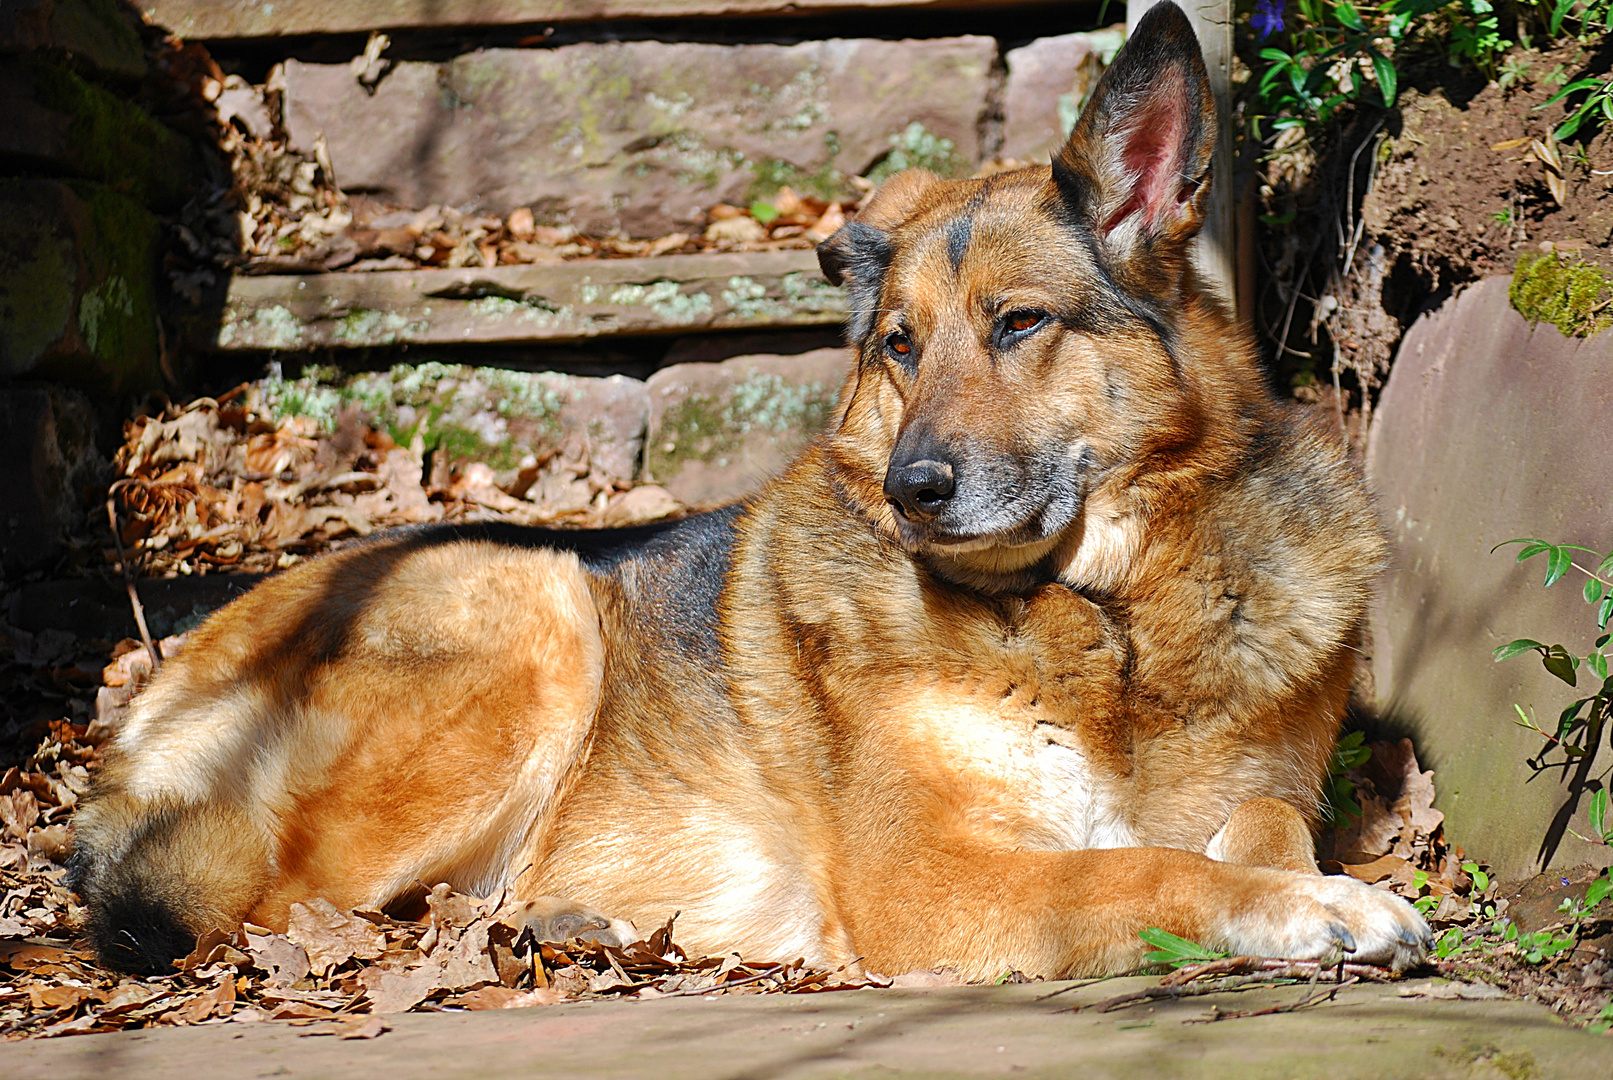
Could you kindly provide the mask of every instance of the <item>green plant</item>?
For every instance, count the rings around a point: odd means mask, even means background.
[[[1583,600],[1593,608],[1597,635],[1591,650],[1579,656],[1560,643],[1550,645],[1528,638],[1517,639],[1494,650],[1494,660],[1499,662],[1532,650],[1538,653],[1546,671],[1576,689],[1582,669],[1599,684],[1594,695],[1576,700],[1562,710],[1554,732],[1545,731],[1518,706],[1519,725],[1539,733],[1571,760],[1591,755],[1599,745],[1609,717],[1613,715],[1613,678],[1609,678],[1607,647],[1612,636],[1607,631],[1613,608],[1613,552],[1604,557],[1594,550],[1576,545],[1553,544],[1536,538],[1517,538],[1498,544],[1492,551],[1515,544],[1523,546],[1516,557],[1519,563],[1543,554],[1548,559],[1544,585],[1547,589],[1565,577],[1570,569],[1580,570],[1587,578],[1582,590]],[[1575,560],[1575,553],[1590,554],[1595,570],[1588,569]],[[1605,819],[1606,808],[1604,796],[1602,814]]]
[[[1509,231],[1513,228],[1516,222],[1514,212],[1511,206],[1507,206],[1492,214],[1492,219],[1502,228]]]
[[[1583,90],[1591,91],[1554,130],[1553,135],[1559,142],[1569,139],[1586,123],[1613,120],[1613,78],[1586,77],[1575,80],[1563,86],[1547,101],[1535,106],[1536,110],[1547,108]]]
[[[1139,932],[1138,936],[1154,949],[1143,957],[1143,962],[1148,965],[1166,964],[1174,968],[1225,958],[1226,953],[1210,950],[1192,941],[1156,927],[1149,927]]]
[[[1613,1003],[1604,1006],[1587,1026],[1588,1030],[1595,1032],[1607,1032],[1613,1025]]]
[[[1503,90],[1509,89],[1514,85],[1525,80],[1527,71],[1531,65],[1530,61],[1515,56],[1507,58],[1502,64],[1496,80],[1499,87]]]
[[[1396,102],[1400,80],[1394,55],[1414,38],[1436,40],[1454,64],[1469,63],[1491,76],[1496,74],[1498,58],[1513,42],[1502,37],[1498,13],[1491,0],[1384,0],[1380,3],[1356,5],[1348,0],[1296,0],[1289,11],[1286,0],[1240,0],[1237,10],[1247,17],[1260,42],[1253,67],[1256,115],[1268,119],[1273,130],[1325,124],[1343,104],[1359,102],[1389,108]],[[1508,70],[1506,86],[1520,77],[1528,62],[1519,61]]]
[[[1350,817],[1360,817],[1362,810],[1355,797],[1355,786],[1346,774],[1371,758],[1371,750],[1364,745],[1365,733],[1357,731],[1346,734],[1339,739],[1329,762],[1329,772],[1324,781],[1320,811],[1324,822],[1329,828],[1345,825]]]

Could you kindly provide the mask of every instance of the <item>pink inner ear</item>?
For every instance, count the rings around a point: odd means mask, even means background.
[[[1183,202],[1184,182],[1181,157],[1186,134],[1186,90],[1179,78],[1168,78],[1152,92],[1144,105],[1114,137],[1121,142],[1119,161],[1130,187],[1129,197],[1103,222],[1102,231],[1105,235],[1134,212],[1142,212],[1144,232],[1154,232],[1163,219]]]

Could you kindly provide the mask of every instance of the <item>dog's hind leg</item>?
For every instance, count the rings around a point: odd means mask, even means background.
[[[548,819],[588,747],[603,678],[604,649],[589,580],[573,554],[475,543],[420,544],[405,536],[322,558],[266,583],[210,620],[137,702],[90,799],[76,817],[79,845],[76,878],[103,961],[129,969],[160,970],[200,932],[248,921],[282,930],[293,904],[320,896],[341,908],[382,905],[440,882],[485,896],[509,885],[540,848]]]
[[[1314,874],[1320,873],[1314,858],[1314,844],[1308,824],[1298,810],[1285,801],[1268,796],[1247,800],[1235,808],[1228,821],[1209,843],[1205,853],[1209,858],[1238,865],[1264,867]]]

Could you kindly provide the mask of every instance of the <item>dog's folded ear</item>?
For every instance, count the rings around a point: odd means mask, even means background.
[[[884,184],[861,208],[855,218],[817,246],[816,250],[821,270],[831,285],[848,284],[851,303],[849,334],[852,342],[860,342],[872,328],[884,277],[893,253],[889,233],[914,215],[940,178],[929,172],[915,169],[898,173]]]
[[[1215,104],[1196,34],[1183,11],[1169,0],[1163,0],[1145,13],[1134,33],[1099,82],[1063,150],[1052,161],[1054,182],[1068,212],[1095,236],[1111,270],[1126,278],[1143,268],[1134,262],[1141,256],[1161,262],[1161,268],[1180,266],[1186,242],[1201,229],[1205,216],[1216,130]]]

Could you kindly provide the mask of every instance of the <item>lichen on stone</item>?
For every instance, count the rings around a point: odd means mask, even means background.
[[[1520,257],[1509,290],[1509,299],[1513,308],[1535,325],[1544,322],[1556,326],[1565,336],[1587,338],[1606,328],[1613,319],[1613,278],[1597,267],[1582,260],[1567,264],[1556,252],[1534,258]]]
[[[960,175],[969,171],[968,163],[958,154],[953,140],[930,132],[919,121],[913,121],[901,132],[890,137],[890,152],[866,175],[870,181],[880,182],[892,175],[910,168],[923,168],[944,177]]]

